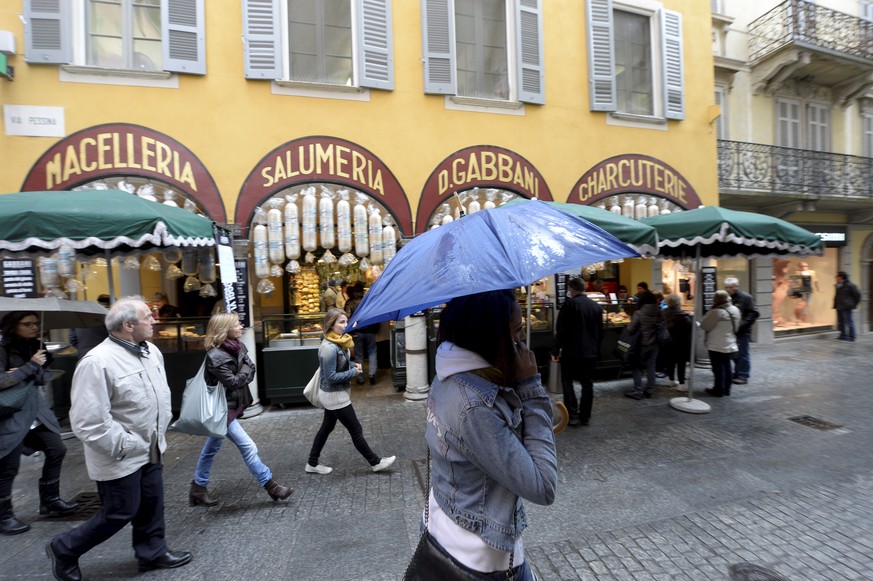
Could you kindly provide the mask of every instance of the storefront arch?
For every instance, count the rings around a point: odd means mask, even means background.
[[[416,234],[427,231],[429,222],[440,206],[456,193],[487,189],[505,190],[526,198],[537,198],[544,201],[553,201],[552,195],[544,178],[537,168],[522,156],[510,150],[496,146],[482,145],[475,145],[454,152],[441,161],[426,180],[420,199],[416,220]]]
[[[45,152],[33,165],[24,180],[21,191],[70,190],[97,181],[135,176],[154,182],[166,184],[195,202],[209,218],[219,223],[227,222],[227,214],[215,181],[203,163],[185,146],[167,135],[140,125],[121,123],[109,123],[90,127],[79,131],[59,141]]]
[[[646,194],[662,199],[683,209],[693,209],[702,205],[699,195],[685,177],[673,167],[659,159],[650,156],[638,154],[622,154],[601,161],[586,172],[574,185],[568,197],[568,202],[586,205],[596,205],[600,202],[606,203],[607,199],[622,194]]]
[[[314,183],[336,184],[361,192],[377,200],[391,214],[402,235],[412,236],[411,210],[405,193],[398,180],[384,162],[366,148],[341,138],[326,136],[309,136],[290,141],[276,148],[264,156],[246,178],[239,194],[234,214],[236,223],[249,228],[254,216],[255,208],[279,192],[293,187]]]

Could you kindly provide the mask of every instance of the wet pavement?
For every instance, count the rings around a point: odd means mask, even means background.
[[[871,392],[873,335],[846,344],[827,334],[779,340],[775,345],[753,345],[753,374],[748,386],[734,386],[731,397],[709,398],[701,390],[712,385],[710,370],[695,370],[696,389],[712,408],[709,414],[689,415],[669,407],[669,399],[681,394],[660,386],[652,399],[635,401],[622,396],[633,385],[629,378],[596,383],[594,413],[589,427],[570,427],[558,436],[559,488],[556,504],[546,507],[526,503],[530,525],[524,535],[527,557],[542,580],[728,580],[730,567],[749,562],[792,580],[873,580],[873,398]],[[287,502],[273,503],[248,472],[234,447],[228,443],[215,461],[210,491],[222,501],[216,508],[189,507],[186,497],[203,438],[171,433],[165,471],[167,536],[170,548],[194,552],[194,562],[180,569],[139,574],[130,545],[129,527],[79,560],[85,579],[104,580],[130,578],[236,580],[400,580],[416,540],[423,497],[424,403],[410,403],[394,392],[386,371],[376,386],[354,386],[352,399],[370,445],[379,454],[399,457],[393,469],[373,474],[341,426],[331,435],[321,460],[336,470],[328,476],[303,473],[309,447],[320,422],[320,412],[309,406],[269,411],[242,422],[277,479],[297,489]],[[42,549],[48,537],[81,523],[82,515],[58,520],[39,517],[36,487],[42,458],[25,458],[12,495],[17,517],[33,525],[29,533],[0,539],[0,579],[51,579],[50,565]],[[63,472],[62,493],[67,498],[96,492],[84,468],[81,444],[72,438]]]

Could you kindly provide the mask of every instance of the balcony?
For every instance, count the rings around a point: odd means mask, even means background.
[[[817,5],[807,0],[786,0],[749,24],[749,57],[752,68],[753,88],[756,93],[772,93],[779,90],[786,82],[817,85],[832,88],[836,102],[844,102],[861,94],[873,84],[873,22]]]
[[[753,143],[719,140],[718,145],[719,188],[722,205],[736,209],[777,213],[782,209],[789,211],[810,210],[844,212],[852,212],[856,222],[873,220],[873,158],[789,148]]]

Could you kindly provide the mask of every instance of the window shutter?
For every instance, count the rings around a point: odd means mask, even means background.
[[[25,29],[25,61],[32,64],[69,64],[71,60],[71,47],[70,34],[71,20],[69,0],[25,0],[24,5]]]
[[[873,2],[867,1],[862,0],[861,9],[861,18],[869,21],[873,21]]]
[[[456,84],[455,43],[454,24],[454,0],[422,0],[424,69],[424,92],[432,94],[453,94],[457,93]]]
[[[164,70],[180,73],[197,74],[206,74],[205,51],[204,8],[204,0],[162,0],[161,10]]]
[[[361,60],[359,85],[363,87],[390,90],[394,89],[392,18],[392,0],[362,0],[356,3],[359,12],[357,20],[360,29],[357,36],[358,40],[358,50]]]
[[[612,0],[587,0],[586,5],[586,13],[588,29],[589,93],[590,111],[615,111],[617,107],[617,100],[614,70],[613,14],[612,5]]]
[[[667,10],[661,10],[661,19],[662,56],[663,60],[665,117],[669,119],[681,120],[685,118],[684,85],[684,72],[682,52],[682,34],[681,13]]]
[[[517,7],[517,52],[519,56],[518,67],[519,86],[518,99],[523,102],[538,104],[544,104],[545,100],[542,30],[542,13],[541,4],[543,0],[519,0]]]
[[[281,51],[282,44],[280,34],[280,11],[279,0],[243,0],[243,33],[244,55],[244,73],[246,78],[259,79],[280,79],[283,74],[283,63]]]

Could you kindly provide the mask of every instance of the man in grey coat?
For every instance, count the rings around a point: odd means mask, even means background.
[[[162,355],[155,345],[146,341],[153,336],[154,319],[148,306],[141,297],[129,297],[116,302],[110,309],[105,324],[110,336],[79,361],[72,381],[70,423],[75,434],[83,443],[86,466],[90,477],[96,481],[102,506],[100,511],[79,527],[56,536],[46,545],[46,551],[52,561],[54,578],[64,581],[77,581],[82,578],[77,561],[83,554],[111,537],[129,523],[132,523],[132,543],[141,572],[159,568],[174,568],[190,563],[192,553],[169,551],[165,541],[164,504],[162,460],[167,447],[165,434],[171,419],[170,393]]]

